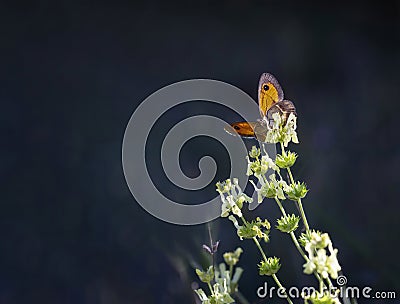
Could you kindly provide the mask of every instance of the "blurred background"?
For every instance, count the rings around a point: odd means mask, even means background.
[[[192,290],[195,285],[194,265],[206,265],[202,245],[209,242],[206,224],[188,227],[169,224],[156,219],[142,209],[131,195],[124,179],[121,162],[121,144],[126,125],[135,108],[150,94],[168,84],[191,78],[211,78],[234,84],[256,99],[259,74],[271,71],[279,80],[287,97],[295,102],[299,116],[298,125],[300,145],[290,147],[301,155],[293,170],[296,177],[305,181],[311,190],[304,203],[311,226],[329,233],[339,251],[339,260],[351,286],[370,286],[375,290],[400,292],[399,233],[399,192],[400,149],[398,134],[400,46],[399,1],[373,2],[329,2],[310,5],[280,1],[220,0],[188,3],[147,1],[123,2],[58,1],[4,2],[0,4],[1,43],[0,48],[1,151],[0,250],[0,303],[196,303]],[[198,203],[214,194],[213,184],[198,193],[185,192],[180,195],[158,168],[159,156],[157,149],[169,128],[183,118],[202,113],[226,113],[225,120],[231,122],[241,119],[236,113],[200,102],[173,109],[155,125],[152,135],[152,171],[167,195],[178,196],[187,203]],[[257,300],[256,288],[270,279],[258,277],[256,266],[260,258],[252,243],[239,240],[227,219],[212,222],[212,236],[220,241],[219,261],[223,252],[241,246],[244,250],[240,264],[245,270],[239,287],[251,303],[285,303],[281,299]],[[280,279],[288,286],[305,286],[316,283],[301,272],[303,262],[286,235],[273,231],[268,254],[281,257]],[[227,151],[216,142],[200,137],[187,143],[181,153],[181,163],[188,176],[198,176],[198,158],[212,154],[220,165],[214,181],[225,179],[229,173]],[[280,215],[272,201],[256,211],[272,221]],[[396,303],[389,299],[372,303]]]

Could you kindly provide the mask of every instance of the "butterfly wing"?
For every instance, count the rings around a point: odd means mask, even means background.
[[[258,128],[261,123],[259,122],[236,122],[225,128],[225,131],[232,135],[238,135],[242,137],[249,138],[254,138],[256,137],[255,133],[255,129]]]
[[[266,117],[266,119],[270,126],[273,122],[273,114],[275,113],[279,113],[282,118],[284,123],[288,118],[291,113],[292,113],[297,116],[296,108],[292,102],[288,100],[284,100],[274,104],[267,112]]]
[[[289,111],[289,105],[285,103],[280,103],[283,101],[284,95],[283,91],[276,78],[271,73],[263,73],[260,78],[258,90],[259,106],[260,113],[263,120],[255,122],[237,122],[224,129],[231,135],[238,135],[247,138],[255,138],[261,141],[265,141],[268,128],[268,122],[271,120],[264,120],[264,119],[271,108],[270,119],[272,119],[272,114],[278,111],[283,111],[281,110]],[[280,104],[276,107],[273,107],[277,104]],[[293,103],[289,102],[294,107]]]
[[[276,78],[272,74],[268,73],[263,73],[260,78],[259,83],[258,91],[259,107],[261,117],[265,117],[267,112],[274,104],[283,100],[284,99],[284,95],[283,91]]]

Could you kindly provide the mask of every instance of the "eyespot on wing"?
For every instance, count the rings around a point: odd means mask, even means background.
[[[245,138],[253,138],[255,137],[254,128],[257,123],[258,122],[235,122],[237,123],[233,123],[229,126],[225,127],[225,131],[232,135],[236,136],[238,135]]]
[[[264,117],[269,109],[276,103],[283,100],[284,94],[282,89],[279,83],[275,77],[271,74],[267,73],[263,73],[260,78],[259,82],[258,91],[258,96],[259,108],[261,116]]]

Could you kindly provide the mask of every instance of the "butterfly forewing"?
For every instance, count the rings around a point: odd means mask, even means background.
[[[284,94],[282,89],[279,83],[275,77],[271,74],[267,73],[263,73],[260,78],[259,83],[258,91],[259,107],[260,113],[263,118],[269,109],[276,103],[283,100]]]

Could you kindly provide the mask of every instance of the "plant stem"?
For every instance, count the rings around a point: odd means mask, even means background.
[[[297,204],[299,208],[302,219],[305,226],[306,231],[309,232],[310,230],[307,220],[302,204],[301,199],[298,199]],[[288,170],[290,170],[289,167]]]
[[[289,297],[285,289],[280,282],[275,274],[272,275],[272,276],[275,282],[281,290],[283,290],[286,296],[286,301],[287,299],[288,303],[293,304],[293,303]]]
[[[239,218],[242,220],[243,224],[247,225],[248,223],[244,217],[243,216]]]
[[[264,260],[267,262],[267,258],[264,252],[264,251],[261,246],[256,237],[253,238],[253,239],[259,250]]]
[[[212,224],[208,223],[208,229],[210,241],[210,245],[212,260],[212,264],[214,272],[214,283],[215,281],[215,273],[216,275],[215,268],[215,259],[214,255],[215,253],[213,251],[213,242],[211,232],[211,225]]]
[[[302,204],[301,199],[298,199],[296,203],[301,216],[303,222],[305,226],[306,231],[309,232],[310,230],[308,223]],[[292,231],[290,235],[297,249],[302,256],[305,260],[308,263],[309,259],[300,246],[296,237]],[[325,285],[326,286],[325,282],[323,280],[315,270],[313,273],[321,285]],[[286,168],[289,176],[290,182],[292,184],[296,183],[294,181],[293,175],[290,168]],[[275,198],[276,201],[283,215],[286,216],[286,213],[279,199]],[[282,155],[286,155],[284,144],[280,141],[281,151]],[[333,286],[331,282],[328,277],[328,284],[329,286]]]
[[[287,215],[284,208],[283,207],[280,201],[276,196],[275,199],[275,200],[279,207],[283,215],[284,216],[286,217]]]
[[[209,281],[208,283],[207,283],[209,288],[212,295],[214,295],[214,291]]]
[[[307,262],[308,260],[308,258],[302,249],[294,233],[295,232],[290,232],[290,235],[296,247],[299,252],[303,257]],[[275,200],[279,207],[283,215],[283,216],[287,217],[286,212],[282,205],[282,204],[278,198],[276,197],[275,196]]]
[[[308,222],[302,205],[301,199],[298,199],[297,202],[296,202],[303,222],[305,226],[306,231],[309,232],[310,230]],[[295,182],[294,181],[293,175],[290,168],[287,168],[287,170],[291,184],[294,185]],[[280,141],[281,151],[282,155],[286,155],[286,150],[285,152],[284,144],[281,142]]]
[[[319,282],[320,284],[319,283],[320,287],[319,285],[320,291],[320,293],[323,294],[324,284],[323,280]]]
[[[290,235],[297,249],[304,259],[305,259],[308,263],[309,259],[302,249],[298,242],[298,241],[293,231],[292,233],[291,231]]]
[[[277,274],[273,274],[272,276],[274,280],[280,289],[285,293],[288,303],[293,304],[293,303],[286,292],[285,288],[283,286],[280,282],[276,275]],[[267,262],[267,258],[264,251],[261,246],[256,237],[253,238],[253,239],[259,250],[265,262]]]
[[[295,246],[306,262],[307,262],[310,260],[302,249],[293,231],[289,233]],[[286,216],[286,212],[280,201],[276,196],[275,199],[275,200],[279,207],[283,215]],[[314,272],[313,272],[315,276],[320,283],[321,285],[321,281],[325,286],[325,284],[319,275],[315,270]],[[332,284],[329,280],[330,285]]]
[[[326,279],[330,288],[334,287],[333,286],[333,285],[329,277],[326,278]]]

